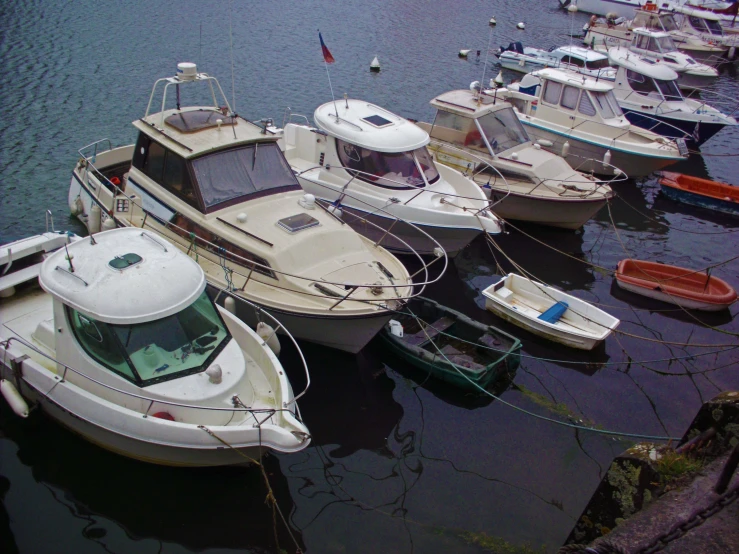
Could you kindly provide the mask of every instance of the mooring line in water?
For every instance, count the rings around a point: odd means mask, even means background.
[[[729,352],[739,349],[739,345],[732,345],[732,346],[718,350],[672,357],[647,360],[638,360],[632,359],[628,352],[624,352],[629,358],[629,360],[600,362],[569,360],[539,357],[528,354],[520,353],[518,355],[523,358],[527,358],[535,361],[563,364],[602,366],[624,365],[635,364],[639,365],[655,363],[695,359],[696,358]],[[509,352],[503,349],[480,344],[453,336],[443,331],[438,331],[438,335],[446,336],[454,338],[460,342],[495,352],[504,353]],[[394,313],[400,315],[412,316],[420,323],[436,331],[432,324],[428,323],[412,313],[400,310],[390,310]],[[674,376],[686,375],[686,373],[679,373],[659,372],[665,375],[676,375]],[[700,371],[693,374],[700,373],[705,371]],[[652,370],[658,372],[660,370]]]
[[[634,334],[618,329],[612,329],[612,333],[616,333],[649,342],[672,345],[676,346],[710,348],[726,348],[735,347],[737,344],[714,344],[690,343],[653,339],[639,335]],[[558,300],[554,298],[546,291],[542,288],[532,279],[536,279],[545,286],[547,286],[546,282],[538,278],[532,273],[526,270],[507,255],[488,234],[486,236],[487,241],[491,244],[512,264],[515,269],[519,270],[526,279],[538,288],[540,292],[555,302]],[[606,328],[606,326],[571,308],[568,308],[585,320],[601,327]],[[716,328],[705,324],[690,314],[695,319],[704,326],[714,330],[720,330]],[[731,336],[739,336],[739,333],[735,333],[728,331],[720,331]],[[730,260],[721,263],[726,263],[739,257],[738,255]]]
[[[460,375],[482,392],[505,405],[532,417],[570,428],[613,436],[619,436],[633,438],[666,441],[677,441],[681,439],[676,437],[648,435],[622,432],[599,429],[570,423],[540,415],[515,405],[490,392],[471,379],[465,373],[460,370],[458,366],[449,360],[436,343],[428,334],[425,328],[421,327],[424,333],[439,355]],[[420,322],[420,320],[411,312],[412,315]]]
[[[708,232],[691,231],[691,230],[682,229],[673,225],[660,221],[645,214],[633,206],[620,195],[615,197],[624,203],[637,213],[647,219],[660,225],[667,227],[671,230],[692,234],[703,235],[712,235],[731,234],[739,232],[739,229],[735,230]]]
[[[235,447],[204,425],[199,425],[198,427],[248,461],[258,466],[263,477],[268,493],[265,502],[269,502],[273,509],[273,516],[275,539],[277,548],[279,549],[279,544],[276,525],[275,511],[278,513],[296,547],[296,553],[302,553],[300,546],[293,534],[279,506],[275,497],[266,472],[262,463],[247,455]],[[260,457],[262,444],[261,439],[261,426],[259,426],[259,441]]]

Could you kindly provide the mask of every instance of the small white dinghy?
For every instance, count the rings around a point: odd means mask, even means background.
[[[281,364],[262,338],[228,311],[215,305],[207,293],[204,273],[197,263],[161,237],[137,228],[119,228],[73,242],[43,241],[59,249],[45,259],[24,284],[14,283],[19,290],[0,304],[0,374],[13,384],[13,389],[3,385],[3,394],[19,416],[26,412],[19,399],[39,406],[53,418],[94,443],[128,457],[159,464],[185,466],[213,466],[246,463],[265,449],[292,453],[303,449],[311,442],[307,427],[301,422],[290,383]],[[6,266],[9,275],[35,259],[16,259],[14,266]],[[20,256],[22,244],[14,243],[10,250]],[[34,285],[36,272],[41,289]]]
[[[608,336],[619,325],[620,320],[584,301],[553,288],[513,273],[509,274],[482,291],[486,299],[486,308],[506,320],[544,338],[578,349],[591,350]]]

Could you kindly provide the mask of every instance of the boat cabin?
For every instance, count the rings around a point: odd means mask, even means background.
[[[631,45],[631,50],[637,53],[648,56],[656,57],[670,63],[677,64],[681,63],[678,57],[682,57],[674,41],[669,33],[651,30],[643,27],[633,29],[633,33]],[[686,60],[688,64],[696,64],[696,61],[686,55]]]
[[[678,75],[675,71],[666,66],[622,48],[609,49],[609,57],[613,65],[618,68],[616,80],[616,88],[627,96],[621,99],[634,103],[639,103],[639,97],[646,97],[658,102],[683,102],[684,98],[677,84]],[[629,98],[631,91],[637,95]]]
[[[510,104],[501,98],[484,94],[478,95],[466,90],[455,90],[440,95],[432,100],[431,105],[438,110],[429,132],[431,138],[446,142],[461,148],[468,148],[494,157],[520,145],[530,143],[530,139]]]
[[[681,5],[673,5],[670,9],[674,12],[676,24],[684,31],[702,35],[704,39],[721,42],[725,39],[723,29],[720,23],[721,19],[719,15],[703,10]]]
[[[673,14],[669,12],[644,10],[638,9],[631,23],[631,28],[646,28],[669,33],[679,31],[680,27],[676,21]]]
[[[428,134],[404,118],[373,104],[358,99],[341,99],[338,103],[342,105],[341,113],[337,116],[337,102],[331,102],[319,106],[314,113],[314,120],[318,128],[334,139],[337,154],[343,168],[358,179],[385,188],[402,189],[421,188],[439,181],[440,175],[426,146],[429,142]],[[286,137],[286,142],[290,144],[290,137]]]
[[[552,54],[558,58],[561,65],[568,69],[572,68],[576,71],[583,69],[598,74],[602,74],[605,78],[607,71],[611,69],[608,57],[591,49],[575,46],[563,46],[552,50]]]
[[[538,103],[529,102],[526,107],[512,97],[512,103],[517,106],[522,113],[528,113],[542,119],[552,119],[561,118],[563,113],[569,118],[580,118],[594,120],[608,120],[609,125],[624,123],[624,121],[612,121],[622,119],[623,114],[613,93],[613,85],[604,81],[573,74],[555,69],[544,69],[524,76],[518,87],[518,92],[538,98]]]
[[[205,291],[205,277],[197,263],[152,233],[134,228],[121,228],[75,242],[51,255],[42,266],[39,276],[40,285],[53,297],[53,320],[42,321],[33,335],[55,351],[59,361],[109,383],[121,383],[113,375],[136,387],[146,387],[205,371],[228,346],[232,337],[218,310]],[[227,355],[234,361],[232,347]],[[234,364],[232,373],[240,373]]]

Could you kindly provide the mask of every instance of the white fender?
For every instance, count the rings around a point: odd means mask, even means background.
[[[94,234],[100,231],[101,223],[101,209],[98,204],[93,202],[88,219],[87,225],[90,234]]]
[[[236,302],[234,298],[229,296],[224,299],[224,308],[231,313],[235,315],[236,315]]]
[[[274,329],[269,325],[263,322],[258,322],[256,329],[257,334],[264,340],[269,348],[273,351],[276,356],[279,356],[281,349],[281,345]]]
[[[27,418],[29,414],[29,407],[25,400],[13,384],[7,380],[0,380],[0,390],[3,396],[15,414],[23,418]]]

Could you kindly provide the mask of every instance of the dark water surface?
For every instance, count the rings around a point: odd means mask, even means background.
[[[490,398],[455,393],[416,374],[373,343],[356,357],[304,345],[314,383],[300,406],[314,439],[303,453],[267,457],[264,465],[290,529],[273,521],[261,475],[253,468],[189,470],[154,467],[119,457],[92,446],[40,415],[19,422],[3,404],[0,414],[0,550],[4,552],[207,552],[296,550],[295,541],[308,552],[482,552],[472,539],[482,534],[553,553],[564,540],[612,459],[631,442],[537,420]],[[217,76],[231,97],[230,21],[233,29],[233,74],[237,112],[252,120],[271,116],[280,124],[286,107],[307,115],[330,97],[316,32],[319,27],[337,62],[330,69],[335,92],[372,101],[408,117],[427,120],[433,116],[427,101],[437,94],[481,78],[490,31],[486,21],[494,14],[493,47],[516,38],[542,48],[565,42],[570,27],[580,28],[588,16],[578,13],[573,21],[551,0],[522,0],[515,2],[452,1],[232,2],[209,2],[184,1],[68,2],[5,0],[0,7],[0,244],[44,229],[43,211],[51,209],[57,227],[82,231],[66,209],[67,190],[79,147],[108,136],[116,146],[134,140],[131,121],[143,115],[154,80],[174,74],[178,61],[197,61],[200,70]],[[702,403],[720,391],[739,388],[736,351],[692,358],[687,355],[722,349],[664,345],[660,341],[712,345],[736,345],[736,337],[712,330],[708,325],[736,333],[739,327],[729,314],[699,316],[706,326],[682,311],[616,290],[610,276],[535,241],[532,237],[574,257],[611,269],[628,255],[698,269],[738,255],[739,220],[674,203],[663,197],[654,178],[619,184],[617,200],[577,233],[528,226],[496,240],[505,253],[540,279],[602,306],[622,319],[621,330],[653,341],[616,334],[592,354],[559,348],[501,322],[485,310],[481,292],[496,271],[496,260],[484,241],[474,242],[428,294],[482,321],[498,325],[523,339],[526,359],[501,398],[535,413],[564,419],[522,391],[565,405],[575,418],[624,432],[680,437]],[[676,170],[738,184],[737,129],[725,129]],[[716,89],[734,98],[739,96],[735,67],[724,68]],[[739,287],[739,261],[714,269],[714,274]],[[457,58],[459,48],[482,49],[482,60]],[[383,72],[371,75],[367,66],[378,54]],[[288,350],[282,360],[290,372],[295,357]],[[513,29],[518,20],[527,23],[525,32]],[[484,80],[498,73],[491,65]]]

